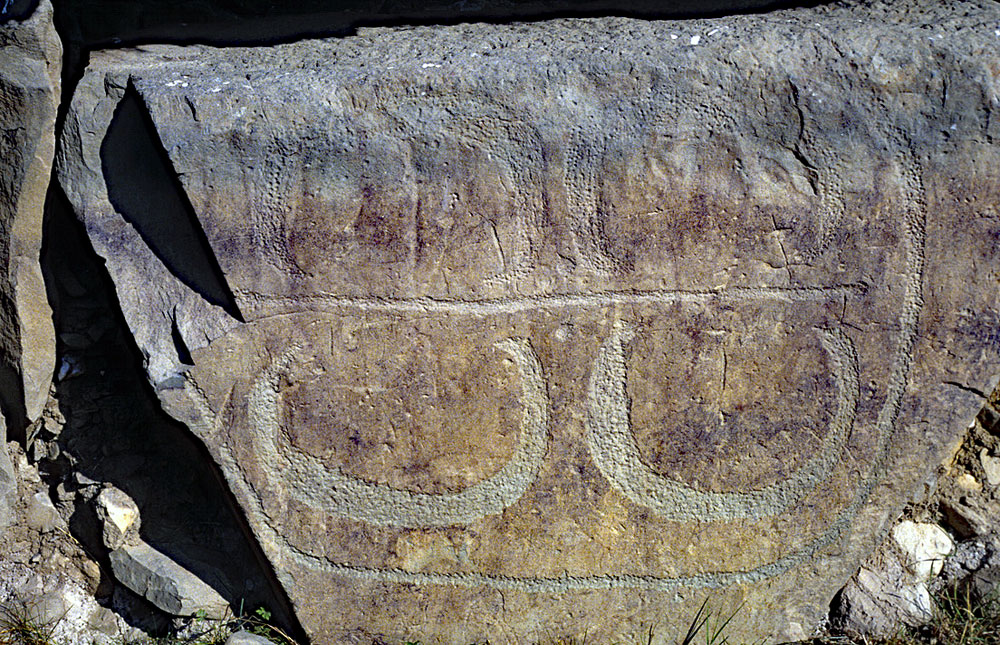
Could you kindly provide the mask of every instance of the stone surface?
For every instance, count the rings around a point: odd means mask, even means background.
[[[360,31],[356,37],[252,49],[151,47],[93,54],[66,117],[59,180],[114,281],[120,303],[164,408],[198,435],[216,460],[309,632],[317,643],[369,638],[516,641],[581,635],[600,643],[659,624],[664,640],[682,632],[707,595],[721,612],[744,603],[733,638],[751,640],[810,632],[887,524],[962,435],[994,384],[998,358],[1000,198],[997,5],[897,2],[684,22],[614,19]]]
[[[221,618],[229,608],[228,603],[211,587],[167,556],[144,543],[126,544],[111,552],[110,559],[115,578],[131,590],[165,612],[179,616],[192,616],[202,611],[208,617]]]
[[[162,412],[143,375],[141,359],[122,317],[103,263],[92,251],[83,231],[64,202],[58,200],[47,216],[47,251],[43,258],[46,275],[52,285],[56,328],[60,336],[71,331],[93,339],[86,347],[73,348],[63,345],[62,359],[72,358],[79,373],[56,384],[57,406],[47,406],[36,443],[49,436],[45,454],[59,453],[57,460],[39,462],[40,469],[57,477],[50,484],[72,524],[74,536],[93,553],[104,553],[103,532],[93,501],[102,488],[110,484],[130,496],[142,512],[142,539],[206,581],[234,606],[269,607],[277,624],[290,633],[298,636],[288,602],[233,503],[232,497],[200,442],[185,428]],[[148,602],[128,602],[135,594],[115,595],[115,607],[134,625],[148,625],[153,633],[158,633],[162,617],[149,616]]]
[[[13,475],[13,469],[7,451],[6,446],[0,446],[0,535],[13,521],[14,516],[13,509],[16,502],[16,498],[17,490]]]
[[[954,542],[946,532],[938,525],[929,523],[918,523],[906,520],[893,528],[892,535],[897,545],[906,556],[906,566],[919,580],[925,582],[940,573],[945,557],[951,553],[954,548]]]
[[[966,473],[957,478],[956,483],[962,489],[969,492],[978,492],[982,490],[982,485],[976,478],[969,474]]]
[[[976,570],[964,580],[964,585],[973,599],[981,601],[988,601],[997,597],[997,592],[1000,585],[1000,553],[994,550]],[[993,549],[997,546],[994,542]]]
[[[992,554],[992,547],[979,539],[972,539],[958,542],[954,551],[946,560],[942,569],[939,579],[934,582],[934,586],[954,588],[971,575],[988,565],[988,561]]]
[[[97,515],[102,527],[102,539],[104,546],[110,550],[114,550],[127,543],[137,544],[139,537],[140,519],[138,506],[128,495],[119,489],[111,486],[102,489],[95,499]]]
[[[49,0],[42,0],[29,18],[0,22],[0,404],[7,416],[11,431],[22,432],[25,425],[39,417],[47,397],[54,363],[55,343],[51,315],[39,262],[42,238],[43,210],[51,174],[54,149],[56,112],[60,97],[61,45],[52,22],[52,8]]]
[[[934,476],[934,486],[906,506],[907,519],[895,523],[882,545],[864,564],[834,601],[830,621],[831,627],[862,640],[873,637],[890,639],[907,626],[913,627],[930,620],[931,598],[968,593],[975,602],[994,592],[1000,577],[1000,540],[995,519],[1000,516],[1000,492],[993,486],[969,486],[970,481],[989,481],[984,468],[984,457],[1000,449],[1000,438],[994,418],[981,412],[966,434],[947,449],[947,456]],[[987,397],[993,402],[1000,396],[1000,387]],[[964,539],[953,543],[952,534]],[[954,608],[942,607],[946,613]]]

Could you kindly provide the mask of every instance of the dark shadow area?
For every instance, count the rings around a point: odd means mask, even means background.
[[[176,318],[173,318],[171,322],[171,336],[177,353],[178,359],[182,365],[193,366],[194,362],[190,352],[177,325]]]
[[[23,404],[23,388],[20,376],[14,368],[6,364],[0,364],[0,393],[9,393],[10,397],[0,395],[0,411],[6,421],[6,441],[15,440],[23,443],[25,436],[24,429],[28,424],[25,406]],[[0,439],[4,438],[0,432]]]
[[[38,0],[0,0],[0,25],[11,20],[21,21],[33,14],[38,4]]]
[[[205,581],[231,603],[234,613],[264,606],[271,610],[277,624],[304,642],[304,635],[294,618],[288,601],[206,448],[183,426],[164,414],[143,372],[141,355],[118,308],[114,288],[102,262],[91,247],[81,224],[74,218],[69,203],[58,187],[50,187],[42,262],[57,335],[57,370],[56,397],[67,422],[56,439],[58,456],[38,463],[56,501],[76,504],[70,527],[84,546],[108,565],[93,508],[88,501],[103,484],[112,484],[132,497],[140,509],[142,539]]]
[[[25,435],[24,430],[28,422],[24,399],[23,384],[19,370],[21,349],[20,334],[20,323],[17,315],[16,302],[7,294],[13,290],[5,285],[0,291],[0,411],[6,421],[7,432],[5,439],[23,441]],[[0,259],[6,267],[8,262],[2,241],[0,244]],[[0,275],[0,280],[7,281],[6,275]],[[0,224],[0,235],[6,233]],[[0,439],[4,438],[0,429]]]
[[[168,269],[185,284],[211,303],[220,306],[233,317],[243,322],[243,318],[191,204],[160,140],[148,111],[135,89],[130,85],[118,105],[101,146],[102,168],[110,201],[120,215],[133,226],[147,244]]]

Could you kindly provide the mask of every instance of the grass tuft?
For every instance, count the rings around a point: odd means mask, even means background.
[[[246,631],[265,638],[276,645],[298,645],[295,640],[270,622],[272,613],[260,607],[254,614],[220,619],[209,618],[202,611],[193,616],[184,636],[143,637],[136,639],[118,638],[119,645],[223,645],[230,635],[238,631]],[[47,622],[41,618],[41,613],[35,605],[23,603],[0,604],[0,645],[63,645],[62,641],[55,638],[56,629],[62,618]]]
[[[1000,645],[1000,600],[996,592],[981,600],[975,600],[969,589],[965,588],[947,590],[937,595],[933,620],[926,626],[909,630],[885,642],[885,645]]]
[[[59,620],[47,623],[40,619],[40,613],[35,605],[18,603],[16,604],[0,604],[0,645],[56,645],[54,636]]]

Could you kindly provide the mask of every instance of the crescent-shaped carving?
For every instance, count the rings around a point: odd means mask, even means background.
[[[595,464],[614,489],[636,504],[647,507],[666,519],[678,521],[725,521],[737,519],[758,519],[779,514],[799,501],[818,484],[829,476],[849,438],[855,416],[859,394],[857,355],[852,342],[844,333],[835,330],[819,329],[820,342],[834,362],[834,377],[838,387],[837,410],[817,455],[785,479],[765,488],[743,492],[714,492],[698,490],[657,473],[643,462],[631,429],[624,346],[633,331],[619,322],[601,348],[591,378],[588,394],[588,446]]]
[[[517,365],[522,385],[522,420],[517,447],[511,459],[494,475],[458,493],[430,494],[403,490],[353,477],[326,465],[319,459],[276,439],[282,435],[279,379],[300,349],[293,348],[261,374],[251,387],[248,399],[249,420],[255,449],[268,480],[287,482],[289,495],[318,510],[376,525],[415,528],[467,524],[488,515],[499,514],[516,502],[536,478],[545,455],[549,420],[547,395],[540,363],[526,339],[509,339],[496,344],[497,348],[509,354]]]

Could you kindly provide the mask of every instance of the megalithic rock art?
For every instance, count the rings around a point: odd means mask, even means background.
[[[708,596],[720,612],[744,603],[734,638],[775,640],[808,634],[825,615],[831,598],[972,419],[995,383],[1000,349],[1000,236],[999,9],[993,5],[902,2],[677,22],[608,18],[531,23],[361,30],[354,36],[260,48],[150,47],[94,53],[69,110],[59,158],[59,178],[109,273],[163,409],[188,426],[211,451],[310,636],[320,643],[369,638],[515,643],[576,634],[601,643],[649,629],[669,642]]]

